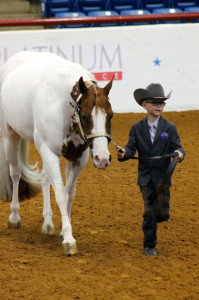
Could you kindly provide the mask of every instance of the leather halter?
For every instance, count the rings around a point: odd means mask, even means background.
[[[112,136],[109,134],[105,132],[100,132],[87,135],[84,131],[84,130],[81,123],[80,116],[80,101],[82,97],[82,96],[81,92],[80,94],[76,100],[76,104],[74,114],[80,130],[80,132],[85,143],[86,145],[87,143],[90,148],[91,146],[89,144],[89,140],[96,137],[107,137],[110,142],[112,140]],[[98,85],[95,84],[93,84],[91,85],[86,88],[90,88]]]

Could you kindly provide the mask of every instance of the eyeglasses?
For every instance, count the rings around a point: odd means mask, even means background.
[[[166,105],[166,103],[164,102],[156,102],[144,101],[147,103],[151,104],[153,106],[158,107],[158,106],[162,107]]]

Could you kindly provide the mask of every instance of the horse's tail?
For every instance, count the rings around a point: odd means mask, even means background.
[[[38,170],[38,162],[34,165],[30,165],[28,162],[29,143],[22,138],[20,148],[20,157],[21,177],[19,185],[19,200],[21,201],[36,196],[40,192],[41,174]],[[5,157],[3,141],[3,138],[1,138],[0,145],[0,198],[5,201],[11,201],[12,199],[13,186],[11,176],[10,178],[9,163]]]
[[[29,144],[30,143],[23,139],[21,141],[20,157],[21,175],[21,177],[19,187],[19,198],[20,200],[29,199],[35,196],[40,192],[41,186],[41,172],[39,172],[38,166],[38,162],[37,162],[33,165],[29,164],[28,159],[29,148]]]

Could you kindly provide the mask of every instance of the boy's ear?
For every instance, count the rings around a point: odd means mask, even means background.
[[[141,101],[143,102],[141,104],[144,109],[146,109],[146,105],[145,101]]]

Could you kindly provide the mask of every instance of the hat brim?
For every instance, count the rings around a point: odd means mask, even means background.
[[[167,96],[163,97],[152,97],[150,93],[147,90],[143,89],[138,89],[134,91],[134,97],[137,103],[141,106],[142,106],[142,102],[145,101],[149,100],[158,101],[164,101],[170,98],[171,92],[173,91],[170,91],[170,92]]]

